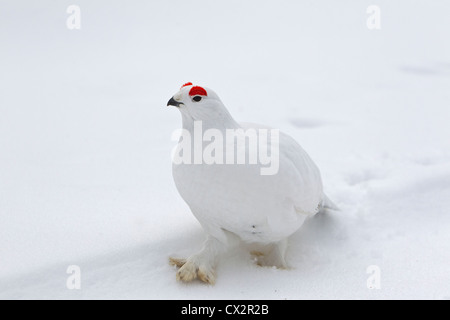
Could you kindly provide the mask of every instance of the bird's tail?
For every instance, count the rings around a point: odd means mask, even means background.
[[[334,202],[330,200],[328,196],[324,194],[324,198],[322,204],[322,208],[324,209],[328,209],[336,211],[340,211],[339,207],[335,204],[334,203]]]

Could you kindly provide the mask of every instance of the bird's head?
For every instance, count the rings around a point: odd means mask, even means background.
[[[178,108],[183,115],[183,118],[187,117],[195,121],[224,121],[231,117],[226,108],[216,93],[212,90],[208,88],[193,85],[192,83],[188,82],[182,86],[178,92],[171,98],[167,104],[167,106],[174,106]]]

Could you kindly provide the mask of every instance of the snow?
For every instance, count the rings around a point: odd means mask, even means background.
[[[450,3],[443,1],[314,1],[229,1],[221,3],[202,0],[151,2],[88,1],[80,0],[82,30],[66,29],[67,8],[73,1],[1,1],[0,5],[0,239],[0,298],[5,299],[220,299],[450,299],[450,111],[450,25],[448,18]],[[172,132],[181,126],[181,118],[177,109],[165,107],[167,101],[187,80],[215,89],[236,120],[266,124],[291,134],[320,166],[327,194],[341,208],[341,212],[328,212],[311,219],[292,237],[287,256],[291,270],[256,267],[243,247],[230,251],[217,268],[218,279],[215,287],[196,282],[187,285],[175,282],[175,269],[168,265],[168,256],[186,256],[199,250],[205,235],[176,190],[171,175]],[[371,4],[380,5],[382,30],[367,30],[367,7]],[[71,265],[81,266],[81,290],[67,290],[67,269]],[[381,289],[367,289],[368,266],[379,266]]]

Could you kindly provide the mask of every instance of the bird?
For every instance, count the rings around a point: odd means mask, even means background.
[[[181,134],[173,154],[172,173],[176,188],[206,233],[206,240],[201,250],[187,258],[169,257],[170,264],[177,267],[176,277],[177,281],[188,282],[198,279],[212,286],[216,281],[216,268],[221,256],[231,248],[243,244],[255,245],[261,250],[252,252],[258,265],[284,268],[288,267],[285,256],[288,245],[288,238],[302,226],[306,219],[326,209],[338,210],[337,206],[324,194],[320,170],[303,148],[290,135],[264,125],[236,122],[217,94],[210,88],[195,85],[188,81],[168,101],[167,106],[175,107],[181,112],[182,120]],[[272,162],[268,163],[268,153]]]

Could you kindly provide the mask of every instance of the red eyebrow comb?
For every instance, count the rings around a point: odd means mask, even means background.
[[[205,89],[199,86],[196,86],[192,87],[189,93],[190,96],[200,95],[205,96],[207,96],[207,93]]]
[[[190,82],[185,83],[184,85],[182,85],[180,89],[181,89],[187,86],[191,86],[194,85]]]

